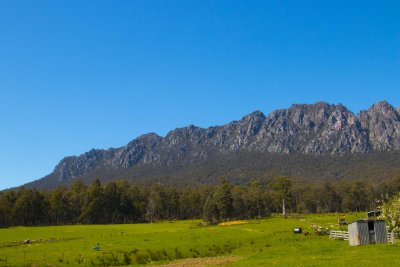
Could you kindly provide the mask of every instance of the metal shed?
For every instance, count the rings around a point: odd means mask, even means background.
[[[349,239],[349,244],[352,246],[364,245],[373,244],[383,244],[388,243],[388,241],[385,220],[358,220],[353,222],[348,225]]]

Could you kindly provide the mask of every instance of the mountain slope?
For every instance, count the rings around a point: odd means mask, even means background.
[[[141,136],[122,147],[108,150],[92,150],[79,156],[66,157],[58,164],[51,175],[26,185],[30,187],[51,188],[61,184],[66,184],[79,177],[87,181],[96,176],[103,180],[125,178],[144,183],[157,179],[166,182],[180,184],[197,184],[213,182],[217,174],[228,176],[235,172],[235,177],[240,177],[240,171],[233,171],[236,167],[244,169],[253,169],[238,182],[244,182],[252,178],[260,178],[256,174],[258,169],[264,172],[263,176],[274,175],[293,175],[305,179],[311,175],[309,171],[301,171],[310,168],[325,178],[334,178],[335,176],[323,171],[320,166],[328,164],[334,159],[341,163],[346,157],[355,162],[362,162],[362,165],[372,165],[369,161],[382,162],[375,167],[380,170],[379,166],[387,166],[386,174],[396,173],[395,166],[389,167],[384,164],[387,157],[397,163],[400,146],[400,112],[387,102],[383,101],[375,104],[370,108],[355,115],[341,104],[333,105],[323,102],[307,105],[293,105],[288,109],[277,110],[266,116],[258,110],[237,121],[221,126],[210,127],[206,129],[191,125],[187,127],[173,130],[164,137],[152,133]],[[348,177],[343,173],[351,173],[345,162],[338,167],[339,172],[335,178]],[[226,165],[222,168],[214,166],[216,162]],[[300,161],[304,161],[302,166],[294,168]],[[215,170],[207,175],[208,170]],[[198,173],[196,177],[192,177],[194,173]],[[245,160],[248,156],[252,160]]]

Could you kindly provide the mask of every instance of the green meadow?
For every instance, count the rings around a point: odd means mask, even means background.
[[[215,265],[234,266],[400,266],[400,246],[391,244],[356,247],[350,247],[347,241],[331,240],[327,235],[316,235],[311,225],[332,229],[339,229],[338,220],[344,215],[336,214],[293,216],[286,219],[277,217],[249,221],[243,224],[223,226],[204,226],[201,221],[169,221],[147,224],[54,226],[40,227],[17,227],[0,229],[0,266],[130,266],[153,265],[176,266],[211,266]],[[360,213],[345,215],[348,222],[364,215]],[[303,227],[302,234],[293,234],[293,228]],[[304,232],[310,232],[306,236]]]

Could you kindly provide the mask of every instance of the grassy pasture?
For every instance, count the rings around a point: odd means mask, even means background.
[[[284,218],[276,217],[222,226],[204,226],[198,221],[163,222],[150,224],[118,225],[87,225],[36,227],[20,227],[0,229],[0,266],[136,266],[145,264],[158,265],[174,262],[176,266],[197,266],[203,266],[200,258],[204,258],[204,264],[212,265],[214,257],[223,261],[215,261],[215,265],[223,263],[229,266],[400,266],[400,247],[396,245],[379,245],[359,247],[350,247],[347,241],[330,240],[327,236],[316,236],[309,225],[315,224],[328,228],[340,229],[337,223],[340,214],[326,214]],[[297,226],[311,233],[306,236],[302,234],[295,235],[291,230]],[[351,221],[364,214],[351,214],[346,217],[346,221]],[[21,240],[36,240],[31,244],[21,244]],[[93,246],[98,246],[100,251],[93,250]]]

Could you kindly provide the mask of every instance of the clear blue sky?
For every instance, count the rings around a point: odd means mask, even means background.
[[[120,1],[30,1],[2,0],[0,7],[0,189],[19,185],[48,174],[64,156],[80,154],[92,148],[119,147],[141,134],[152,132],[164,135],[171,129],[192,124],[204,127],[223,124],[259,109],[267,114],[276,108],[287,108],[293,103],[311,103],[322,100],[332,103],[342,103],[356,113],[380,100],[385,99],[395,106],[400,106],[400,1],[219,1],[215,0],[183,1],[166,0]]]

